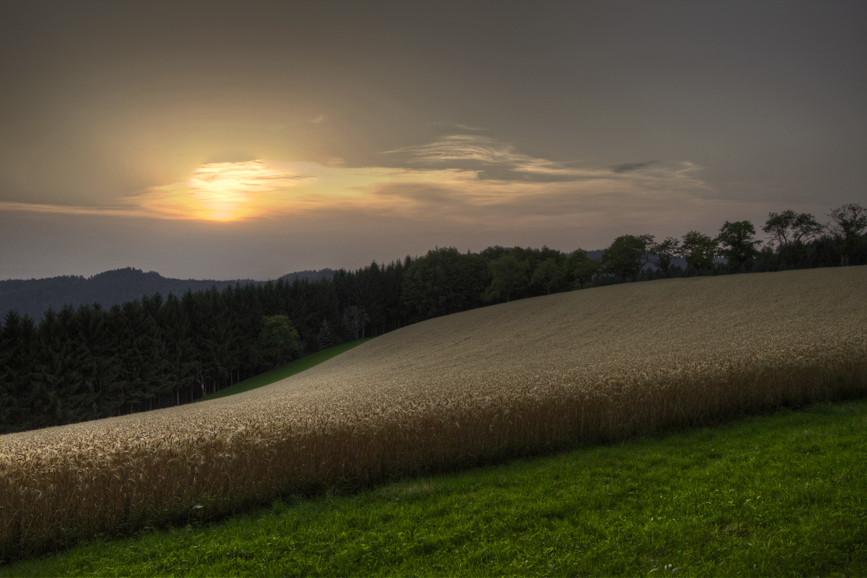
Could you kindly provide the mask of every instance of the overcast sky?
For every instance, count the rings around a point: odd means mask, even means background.
[[[599,249],[625,233],[681,237],[692,229],[714,236],[725,221],[750,220],[760,229],[770,211],[806,210],[826,222],[829,209],[867,198],[867,2],[791,1],[410,2],[16,1],[1,0],[0,21],[0,279],[94,273],[129,266],[177,278],[270,279],[295,270],[362,266],[422,254],[437,245],[477,251],[491,245]]]

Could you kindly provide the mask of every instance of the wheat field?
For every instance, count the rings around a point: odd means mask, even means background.
[[[714,423],[732,416],[790,404],[867,394],[867,266],[774,273],[665,280],[590,289],[513,302],[434,319],[389,333],[298,375],[247,393],[202,403],[74,425],[0,436],[0,559],[36,553],[101,534],[124,533],[158,523],[218,515],[287,494],[359,487],[400,477],[460,467],[587,442],[618,440],[637,433]]]

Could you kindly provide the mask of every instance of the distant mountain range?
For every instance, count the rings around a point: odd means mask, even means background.
[[[266,283],[247,279],[223,281],[190,279],[186,280],[166,278],[155,272],[144,272],[133,267],[103,272],[88,278],[81,276],[64,276],[42,279],[0,281],[0,321],[10,311],[28,315],[38,322],[50,306],[56,310],[68,304],[76,308],[83,304],[100,303],[106,310],[111,306],[159,293],[165,297],[170,293],[180,298],[188,289],[194,292],[207,290],[213,287],[222,290],[229,286]],[[287,274],[279,278],[291,283],[296,279],[318,280],[332,277],[334,271],[328,268],[316,271],[302,271]]]
[[[131,267],[103,272],[88,278],[81,276],[63,276],[41,279],[0,281],[0,322],[9,310],[28,315],[38,322],[49,307],[58,310],[67,304],[76,308],[84,304],[99,303],[104,308],[159,293],[164,297],[171,293],[180,298],[188,289],[194,292],[207,290],[213,287],[222,290],[229,286],[266,283],[247,279],[221,281],[166,278],[155,272],[145,272]],[[316,271],[308,270],[286,274],[279,278],[291,283],[296,279],[315,281],[332,277],[335,271],[329,268]],[[601,260],[604,250],[592,250],[587,253],[593,259]],[[671,265],[685,267],[684,259],[674,258]]]

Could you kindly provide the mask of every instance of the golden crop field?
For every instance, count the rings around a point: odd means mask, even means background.
[[[867,266],[774,273],[667,280],[590,289],[513,302],[430,320],[384,335],[301,374],[243,394],[192,405],[62,427],[0,436],[0,558],[19,552],[36,552],[99,534],[125,532],[164,521],[225,513],[284,494],[361,485],[579,443],[613,440],[641,432],[711,423],[745,412],[867,393]]]

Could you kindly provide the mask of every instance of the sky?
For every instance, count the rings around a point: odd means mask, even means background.
[[[759,233],[770,211],[810,212],[824,223],[831,208],[867,199],[867,2],[617,0],[554,2],[353,2],[1,0],[0,19],[0,279],[85,275],[128,266],[181,279],[272,279],[289,272],[330,267],[354,269],[448,246],[476,252],[492,245],[594,250],[625,234],[681,237],[692,229],[714,236],[726,221],[751,220]]]

